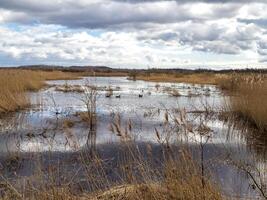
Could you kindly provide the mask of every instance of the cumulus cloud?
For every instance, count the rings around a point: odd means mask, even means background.
[[[263,0],[115,0],[115,1],[131,3],[136,3],[149,2],[166,1],[175,1],[181,3],[194,3],[198,2],[213,3],[255,3],[259,2],[264,3],[267,1]]]
[[[68,64],[72,63],[87,64],[89,63],[99,65],[133,67],[138,64],[142,67],[149,65],[156,64],[162,60],[165,60],[165,65],[172,64],[171,58],[173,57],[173,49],[169,49],[168,47],[164,47],[162,51],[155,49],[153,45],[149,46],[145,46],[133,36],[135,34],[110,32],[104,32],[97,36],[95,36],[89,32],[78,30],[69,32],[65,32],[61,30],[62,27],[51,25],[42,25],[35,27],[31,27],[27,26],[18,31],[11,30],[7,28],[0,27],[0,55],[14,60],[17,62],[26,63],[30,61],[33,63],[40,63],[47,60],[49,64],[57,63]],[[183,60],[177,59],[176,65]]]
[[[17,61],[26,62],[34,61],[39,62],[82,63],[106,64],[126,67],[135,65],[142,66],[153,65],[174,67],[178,65],[203,63],[203,60],[214,63],[220,58],[236,62],[240,60],[249,62],[257,60],[261,62],[266,56],[265,40],[267,33],[267,16],[266,12],[267,4],[266,0],[89,0],[50,0],[39,2],[35,0],[1,0],[0,5],[0,58],[5,61],[9,58]],[[201,58],[202,54],[206,54],[205,58]]]
[[[15,15],[17,13],[22,13],[26,16],[21,16],[20,19],[31,19],[46,24],[59,24],[70,27],[100,28],[104,28],[122,24],[158,23],[156,24],[169,23],[173,23],[178,21],[195,20],[203,20],[233,17],[237,12],[240,6],[229,4],[221,4],[217,5],[209,4],[184,4],[182,5],[178,4],[174,1],[164,1],[146,2],[135,4],[112,1],[99,1],[95,2],[79,0],[77,1],[69,1],[71,0],[63,1],[45,1],[42,3],[32,0],[19,1],[15,0],[4,0],[0,2],[0,7],[7,10]]]

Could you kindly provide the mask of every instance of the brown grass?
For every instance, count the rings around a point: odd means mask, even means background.
[[[59,71],[42,71],[20,70],[16,70],[10,69],[6,70],[2,69],[0,72],[0,113],[5,113],[15,111],[23,108],[29,106],[30,102],[26,93],[28,91],[35,91],[41,89],[45,84],[45,80],[74,79],[78,78],[79,74],[70,73],[66,73]]]
[[[148,75],[144,74],[137,74],[136,77],[137,80],[151,81],[158,82],[173,82],[178,83],[176,82],[183,83],[202,84],[211,84],[216,85],[217,83],[218,78],[222,75],[218,74],[212,73],[198,73],[186,74],[180,73],[172,74],[156,73],[152,73]]]
[[[192,160],[188,158],[183,158],[179,160],[166,161],[164,171],[164,176],[163,180],[158,182],[146,180],[144,183],[139,183],[127,184],[116,187],[111,188],[108,190],[103,192],[99,195],[95,195],[94,199],[106,200],[110,199],[133,200],[204,200],[202,199],[211,200],[222,200],[223,198],[218,189],[208,181],[203,189],[202,183],[202,179],[200,174]],[[158,172],[154,172],[154,176],[158,176],[160,174]],[[143,162],[138,164],[143,165]]]
[[[258,129],[263,131],[267,131],[267,79],[266,75],[256,74],[243,75],[241,74],[233,74],[233,75],[223,79],[220,82],[220,87],[225,90],[231,93],[231,95],[227,104],[227,109],[235,114],[239,117],[245,120]]]
[[[205,178],[205,184],[203,187],[201,173],[198,165],[196,165],[191,156],[187,151],[176,152],[179,157],[167,159],[161,163],[163,167],[162,171],[154,168],[149,165],[145,158],[136,153],[136,149],[126,153],[124,158],[126,162],[120,166],[126,175],[122,177],[119,185],[106,181],[107,175],[102,168],[103,161],[96,157],[84,162],[85,168],[88,168],[88,175],[85,177],[89,184],[95,184],[99,189],[91,192],[85,191],[76,192],[71,190],[71,185],[76,186],[75,182],[68,182],[68,186],[63,184],[60,187],[56,182],[58,170],[60,170],[60,165],[58,169],[51,167],[51,171],[47,173],[37,170],[35,176],[38,180],[43,181],[43,185],[35,186],[30,181],[32,180],[27,181],[23,191],[18,190],[9,183],[6,183],[3,195],[5,200],[17,199],[60,200],[58,199],[67,200],[73,199],[76,200],[111,200],[173,200],[220,200],[224,199],[219,190],[208,178]]]
[[[76,116],[80,118],[80,120],[84,122],[88,122],[91,121],[91,114],[87,113],[89,112],[87,111],[83,112],[78,112],[77,111]],[[92,119],[93,125],[96,125],[96,115],[94,114],[92,115],[93,121]]]
[[[112,133],[117,135],[120,139],[119,148],[117,152],[119,159],[117,165],[110,165],[110,159],[102,159],[97,154],[91,154],[85,149],[78,154],[75,154],[75,159],[70,161],[77,162],[81,162],[82,168],[86,171],[81,182],[86,184],[90,189],[90,191],[83,187],[78,188],[80,181],[79,177],[76,172],[70,171],[71,174],[63,174],[59,173],[65,162],[60,163],[48,166],[46,171],[41,167],[36,169],[32,179],[26,179],[18,189],[10,183],[5,184],[5,189],[3,193],[3,199],[9,200],[14,199],[63,200],[73,199],[80,200],[86,199],[91,200],[173,200],[220,200],[224,199],[218,187],[211,181],[208,166],[205,169],[205,175],[202,171],[202,166],[199,162],[195,161],[190,151],[185,148],[169,145],[168,139],[163,135],[167,136],[169,132],[156,134],[159,139],[159,156],[155,156],[152,145],[147,144],[144,151],[140,150],[131,133],[132,129],[132,124],[129,120],[124,128],[120,116],[116,115],[112,124],[114,127]],[[186,116],[174,119],[178,125],[185,123]],[[110,179],[111,170],[118,174],[118,181]],[[165,124],[173,123],[166,112],[165,117]],[[190,126],[192,131],[197,131],[204,136],[203,129],[198,128],[196,129]],[[39,184],[33,184],[37,179]],[[63,122],[69,124],[68,119]],[[189,130],[181,130],[182,133]],[[77,168],[77,173],[81,170]],[[77,175],[77,179],[72,178]],[[62,180],[59,184],[58,180]]]
[[[64,119],[63,126],[65,128],[72,128],[74,125],[74,121],[67,119],[65,121]]]
[[[133,127],[130,119],[124,128],[122,124],[120,116],[116,115],[114,119],[113,128],[112,132],[121,138],[120,149],[117,153],[119,154],[118,166],[114,165],[114,171],[118,173],[119,181],[113,181],[108,178],[112,169],[107,159],[102,160],[97,154],[92,154],[85,149],[75,156],[74,162],[79,161],[85,171],[82,181],[92,189],[90,193],[85,189],[81,188],[77,191],[71,187],[79,185],[80,180],[72,179],[77,175],[74,171],[73,174],[64,174],[63,178],[59,172],[65,163],[59,163],[55,165],[48,166],[46,171],[41,167],[37,170],[32,180],[26,179],[21,189],[17,189],[9,183],[7,184],[4,195],[4,199],[30,199],[47,200],[51,199],[56,200],[60,199],[64,200],[72,199],[83,200],[81,199],[102,200],[114,199],[125,200],[204,200],[219,200],[223,199],[219,189],[211,180],[208,174],[208,167],[205,171],[205,175],[202,171],[202,165],[194,160],[193,156],[185,149],[172,147],[168,141],[168,132],[159,134],[156,130],[156,134],[159,139],[159,144],[161,148],[159,158],[153,154],[153,147],[149,144],[147,144],[145,152],[141,153],[137,144],[134,140],[131,133]],[[173,118],[178,125],[185,124],[186,116],[178,118]],[[165,124],[172,123],[172,117],[168,117],[168,112],[165,115]],[[85,121],[91,121],[89,112],[79,114],[85,116]],[[205,130],[198,128],[195,129],[190,126],[191,131],[197,131],[204,135]],[[63,121],[67,129],[73,124],[68,120]],[[85,96],[84,102],[93,97],[95,97],[90,95],[87,99]],[[33,182],[38,180],[39,185]],[[87,110],[92,112],[92,108]],[[77,173],[81,170],[77,168]],[[61,180],[60,185],[57,180]],[[163,138],[166,133],[166,139]],[[181,128],[180,132],[184,132]]]

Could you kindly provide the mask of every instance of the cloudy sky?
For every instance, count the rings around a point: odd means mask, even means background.
[[[217,68],[224,67],[267,67],[267,0],[126,0],[0,0],[0,66],[8,66],[32,64],[79,65],[105,65],[113,67],[124,67],[135,68],[158,67],[166,68],[181,67],[213,67]]]

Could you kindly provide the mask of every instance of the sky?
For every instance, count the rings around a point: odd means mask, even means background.
[[[101,65],[118,68],[214,68],[240,68],[255,67],[262,68],[267,66],[267,0],[47,0],[43,1],[37,0],[0,0],[0,66],[11,66],[41,64],[54,65]]]

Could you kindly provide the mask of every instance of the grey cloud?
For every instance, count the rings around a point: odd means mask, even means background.
[[[183,8],[179,8],[176,10],[163,11],[150,9],[146,11],[141,9],[141,10],[134,9],[129,7],[122,7],[112,6],[108,7],[96,6],[95,8],[93,7],[84,11],[70,11],[67,16],[65,13],[60,13],[53,15],[41,20],[45,23],[53,23],[60,24],[66,26],[73,27],[96,28],[104,28],[121,25],[127,25],[126,27],[133,25],[135,26],[146,23],[154,23],[158,24],[171,23],[175,23],[180,21],[195,20],[193,21],[204,20],[210,18],[217,18],[217,13],[214,12],[212,16],[205,17],[204,15],[199,17],[194,15]]]
[[[20,12],[25,14],[27,18],[30,18],[43,24],[57,24],[74,28],[105,28],[114,26],[125,25],[133,26],[148,23],[164,24],[167,23],[176,23],[182,21],[186,21],[190,20],[194,21],[213,20],[223,18],[230,18],[235,16],[240,6],[229,4],[223,4],[219,6],[213,6],[206,12],[199,14],[193,13],[190,9],[192,5],[178,5],[173,1],[166,1],[162,6],[162,0],[160,5],[154,5],[153,2],[147,3],[134,4],[111,1],[105,1],[83,5],[84,4],[78,1],[74,6],[74,1],[70,0],[59,3],[52,3],[55,1],[48,1],[38,4],[33,0],[26,0],[25,2],[12,0],[3,0],[0,4],[0,8],[8,10],[12,12]],[[163,6],[164,9],[160,8]]]
[[[258,49],[257,51],[259,55],[263,56],[267,56],[267,51],[262,49]]]
[[[267,63],[267,42],[266,38],[257,42],[257,52],[260,56],[259,61],[261,63]]]
[[[208,42],[202,45],[193,46],[195,47],[193,49],[196,51],[211,52],[219,54],[236,54],[240,53],[240,48],[234,45],[225,43],[226,42],[217,41],[212,43]]]
[[[226,30],[227,29],[216,24],[208,25],[204,23],[200,23],[190,22],[192,23],[182,24],[177,24],[175,29],[174,27],[172,31],[162,32],[154,34],[150,34],[143,36],[139,36],[138,39],[141,40],[160,40],[167,41],[176,40],[180,42],[182,44],[191,44],[195,41],[213,41],[219,39],[219,38]]]
[[[111,31],[128,33],[132,32],[140,44],[145,46],[154,45],[173,46],[177,47],[182,46],[189,47],[195,51],[208,52],[219,54],[238,54],[244,50],[252,49],[256,42],[261,40],[257,33],[263,34],[256,28],[263,27],[267,27],[267,19],[246,19],[244,15],[242,19],[237,19],[236,16],[240,16],[239,12],[245,3],[262,3],[267,1],[259,0],[252,1],[248,0],[164,0],[100,0],[92,2],[81,0],[76,0],[54,1],[50,0],[39,2],[35,0],[1,0],[0,5],[0,9],[11,13],[9,17],[3,18],[4,23],[8,22],[27,23],[31,24],[33,20],[37,21],[41,24],[52,24],[61,25],[70,28],[102,29],[102,31]],[[65,42],[67,47],[72,42],[64,39],[64,33],[56,33],[59,34],[52,37],[43,35],[39,37],[35,37],[32,45],[47,44],[56,47]],[[55,53],[67,57],[80,51],[81,56],[83,56],[83,49],[76,48],[75,51],[68,49],[64,51],[59,51]],[[266,43],[258,43],[258,54],[264,56],[267,48]],[[208,7],[198,11],[198,7],[193,7],[199,2],[203,2]],[[97,50],[95,55],[111,54],[101,50]],[[145,57],[146,61],[152,62],[154,58],[153,55]],[[221,21],[232,23],[232,27],[224,26]],[[116,47],[112,47],[111,40],[107,44],[117,51]],[[48,57],[52,56],[46,52]]]
[[[158,41],[167,42],[166,45],[180,46],[179,45],[191,47],[194,51],[212,52],[218,54],[239,54],[241,51],[253,49],[256,41],[260,40],[257,34],[259,30],[254,26],[241,24],[237,27],[229,32],[229,27],[220,25],[215,23],[211,24],[199,23],[187,23],[178,25],[171,31],[165,31],[154,34],[149,34],[142,36],[137,37],[138,40],[144,41],[148,44],[153,44],[153,41]]]
[[[267,41],[259,41],[257,45],[257,49],[258,47],[257,51],[259,55],[263,57],[267,60]]]
[[[262,18],[260,19],[238,19],[239,22],[247,24],[256,24],[258,26],[265,28],[267,28],[267,19]]]
[[[178,34],[174,32],[165,32],[167,33],[162,33],[157,36],[156,36],[150,39],[159,39],[165,41],[176,40],[178,38]],[[143,38],[138,38],[141,39]]]
[[[176,1],[178,3],[197,3],[201,2],[206,3],[267,3],[265,0],[112,0],[115,1],[129,3],[144,3],[151,2],[168,1]]]
[[[265,41],[262,41],[258,42],[258,47],[261,49],[266,49],[267,51],[267,42]]]
[[[61,3],[55,3],[55,1],[42,1],[28,0],[22,1],[24,0],[1,0],[0,4],[0,8],[3,8],[9,10],[17,11],[34,12],[43,12],[50,11],[48,12],[60,10],[59,9],[65,4]]]
[[[261,63],[267,63],[267,57],[265,58],[263,58],[258,61]]]

